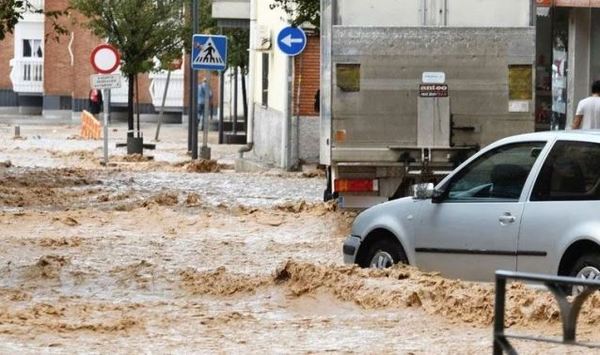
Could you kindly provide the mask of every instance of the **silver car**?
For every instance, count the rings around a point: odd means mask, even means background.
[[[435,187],[420,184],[414,196],[385,203],[371,208],[361,213],[354,222],[352,232],[343,245],[344,261],[366,267],[387,267],[399,262],[414,265],[424,270],[439,271],[446,276],[471,280],[490,281],[498,269],[572,276],[591,279],[600,279],[600,132],[585,131],[535,133],[505,138],[483,149],[460,166]]]

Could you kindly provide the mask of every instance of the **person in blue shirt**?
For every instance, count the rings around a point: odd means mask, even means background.
[[[198,87],[198,117],[199,129],[203,129],[204,120],[205,100],[207,93],[209,100],[209,109],[212,102],[212,92],[206,78],[204,78],[201,83]]]

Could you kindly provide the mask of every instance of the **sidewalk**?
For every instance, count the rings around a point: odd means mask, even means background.
[[[0,120],[0,160],[11,160],[17,165],[29,166],[40,160],[52,160],[54,155],[79,151],[88,151],[100,158],[104,140],[85,140],[80,137],[80,122],[69,120],[54,120],[44,119],[39,116],[27,116],[1,115]],[[154,140],[157,124],[142,122],[140,130],[144,138],[144,143],[156,143],[156,150],[145,150],[144,155],[153,156],[155,161],[177,162],[191,159],[187,153],[188,149],[188,129],[180,124],[162,124],[158,143]],[[240,145],[218,145],[218,132],[210,131],[208,137],[208,144],[211,149],[211,158],[225,164],[234,165]],[[109,156],[126,156],[126,148],[116,148],[116,143],[125,143],[127,132],[127,122],[114,122],[109,125]],[[20,139],[14,139],[14,129],[16,125],[20,126]],[[202,147],[202,132],[198,132],[198,146]]]

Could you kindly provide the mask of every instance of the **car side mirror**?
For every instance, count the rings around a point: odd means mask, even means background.
[[[444,190],[442,190],[434,189],[431,199],[433,204],[441,203],[444,199]]]
[[[421,184],[416,184],[411,186],[412,194],[413,198],[417,200],[424,200],[432,198],[434,195],[434,184],[432,183],[419,183]]]

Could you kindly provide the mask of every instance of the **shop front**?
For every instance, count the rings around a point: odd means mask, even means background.
[[[590,95],[590,87],[593,81],[600,80],[600,0],[537,0],[536,43],[536,109],[535,114],[536,130],[564,129],[569,126],[573,119],[578,102],[582,99]]]

